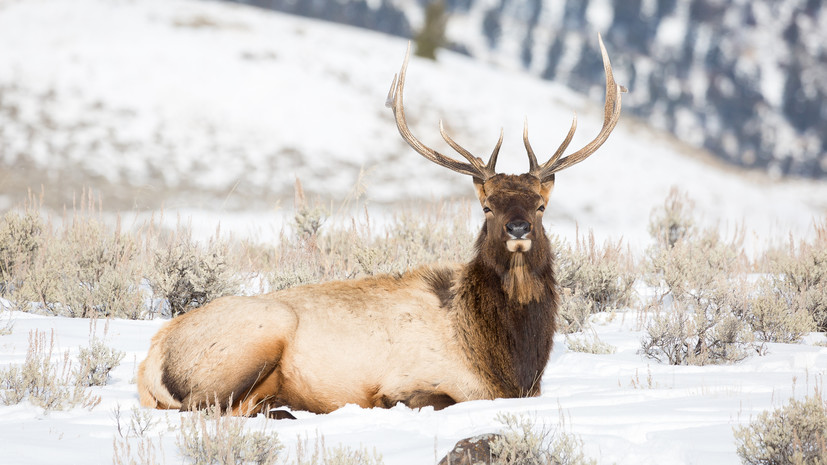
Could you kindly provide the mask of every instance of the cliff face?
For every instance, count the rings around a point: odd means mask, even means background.
[[[596,34],[601,32],[613,58],[617,79],[631,91],[623,105],[634,114],[696,146],[703,147],[735,165],[765,169],[772,173],[827,178],[827,7],[817,0],[445,0],[450,16],[447,35],[453,49],[505,66],[525,68],[544,78],[556,80],[584,92],[600,95],[603,83]],[[426,0],[235,0],[242,3],[364,27],[401,36],[409,36],[421,26]]]

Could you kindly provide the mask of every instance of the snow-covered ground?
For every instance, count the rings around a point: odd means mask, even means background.
[[[63,200],[84,186],[100,191],[104,201],[141,218],[163,204],[169,221],[190,217],[196,230],[210,235],[220,220],[223,229],[266,239],[279,231],[289,208],[293,182],[299,176],[309,195],[324,195],[338,205],[354,188],[363,169],[364,202],[381,216],[394,205],[472,197],[471,181],[427,162],[401,142],[384,99],[405,52],[404,40],[222,3],[174,0],[27,0],[0,0],[0,210],[18,202],[22,183]],[[809,393],[827,370],[827,347],[772,344],[768,355],[721,367],[670,367],[638,356],[640,316],[629,310],[595,326],[601,338],[619,349],[611,356],[568,352],[564,338],[559,338],[542,382],[543,397],[464,403],[442,411],[370,410],[348,407],[328,415],[297,414],[299,420],[270,425],[288,445],[300,436],[324,434],[327,444],[376,447],[390,465],[434,463],[460,438],[498,429],[497,412],[525,412],[553,427],[562,411],[571,430],[583,437],[587,453],[603,464],[737,464],[731,428],[790,397]],[[728,228],[743,221],[756,245],[784,238],[788,230],[806,236],[814,219],[827,215],[827,184],[805,181],[779,181],[718,166],[671,138],[625,117],[607,143],[589,160],[560,174],[547,216],[549,230],[571,238],[576,226],[645,246],[649,213],[674,185],[689,193],[706,222]],[[501,126],[506,130],[500,169],[509,172],[524,171],[527,165],[521,138],[523,118],[527,116],[532,143],[537,153],[552,153],[564,136],[576,111],[580,126],[571,147],[582,146],[599,131],[603,104],[523,74],[498,70],[445,51],[436,63],[413,58],[409,68],[405,103],[413,132],[428,144],[451,153],[439,137],[436,123],[441,117],[456,140],[477,154],[489,154]],[[127,354],[108,386],[92,390],[103,398],[95,409],[47,413],[27,403],[0,407],[0,463],[105,463],[111,460],[115,405],[126,412],[137,403],[133,374],[160,322],[111,321],[106,341]],[[54,330],[60,351],[89,345],[89,321],[0,312],[0,326],[7,316],[15,321],[13,334],[0,337],[0,368],[23,361],[30,329]],[[168,463],[177,463],[174,433],[161,426]],[[155,412],[174,426],[179,413]],[[625,70],[616,68],[616,78],[623,84]],[[622,98],[635,99],[635,88]]]
[[[806,344],[769,344],[769,355],[752,357],[735,365],[698,367],[670,366],[647,360],[637,353],[642,335],[639,314],[631,312],[597,316],[595,327],[600,338],[618,349],[612,355],[594,355],[569,351],[564,336],[558,336],[542,382],[542,394],[539,398],[465,402],[440,411],[409,409],[401,405],[388,410],[348,406],[325,416],[296,411],[297,420],[266,421],[261,418],[249,420],[251,428],[273,430],[289,448],[300,438],[324,436],[327,447],[340,444],[355,448],[377,449],[388,465],[418,465],[437,462],[459,439],[503,428],[496,418],[499,413],[523,414],[535,420],[538,427],[556,428],[562,413],[567,430],[583,437],[586,453],[602,464],[738,464],[732,427],[746,423],[764,410],[780,406],[793,395],[804,396],[823,384],[827,369],[827,347]],[[128,421],[131,408],[138,405],[134,381],[137,364],[144,358],[149,340],[163,321],[111,321],[105,336],[103,322],[97,324],[97,334],[109,346],[127,353],[106,387],[89,389],[103,401],[91,411],[80,408],[46,413],[28,403],[0,407],[1,464],[107,464],[112,458],[112,444],[116,431],[114,410],[120,407],[123,425]],[[46,317],[14,312],[0,315],[15,322],[12,335],[0,336],[0,367],[24,361],[30,330],[55,331],[57,354],[67,350],[76,356],[78,347],[89,345],[90,324],[89,320]],[[179,463],[175,438],[180,412],[153,411],[159,421],[148,437],[162,436],[166,463]],[[813,333],[807,341],[823,341],[825,336]]]

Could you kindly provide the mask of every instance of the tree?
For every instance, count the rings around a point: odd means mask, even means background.
[[[433,0],[427,5],[425,13],[425,18],[423,26],[415,38],[415,55],[434,60],[436,59],[435,51],[445,44],[445,31],[448,18],[447,15],[444,0]]]

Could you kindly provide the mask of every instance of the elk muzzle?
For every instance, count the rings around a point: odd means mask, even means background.
[[[505,231],[508,238],[506,242],[507,249],[511,252],[528,252],[531,248],[532,244],[532,240],[526,237],[531,231],[531,223],[524,220],[515,220],[508,222],[505,226]]]

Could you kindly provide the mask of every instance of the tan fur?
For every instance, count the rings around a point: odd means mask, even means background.
[[[172,324],[168,323],[153,337],[149,352],[146,359],[139,365],[138,374],[137,373],[139,397],[141,405],[148,407],[163,409],[177,409],[181,407],[181,403],[172,398],[164,386],[161,379],[162,375],[162,367],[164,360],[164,355],[160,352],[163,348],[167,333],[175,327]]]
[[[350,402],[364,407],[385,406],[391,400],[408,398],[418,392],[441,392],[458,401],[492,396],[490,390],[475,378],[469,369],[451,331],[453,315],[440,308],[438,299],[422,282],[421,275],[429,271],[425,268],[400,279],[387,277],[300,287],[257,297],[235,297],[223,298],[174,319],[165,325],[153,339],[148,357],[140,366],[138,380],[141,404],[148,407],[190,409],[235,399],[229,407],[237,414],[254,414],[264,407],[284,405],[317,412],[330,412]],[[175,372],[186,393],[186,399],[175,399],[164,384],[164,365],[169,352],[177,355],[166,370]],[[226,388],[255,372],[255,381],[244,391]],[[210,348],[217,339],[228,342],[220,352]]]

